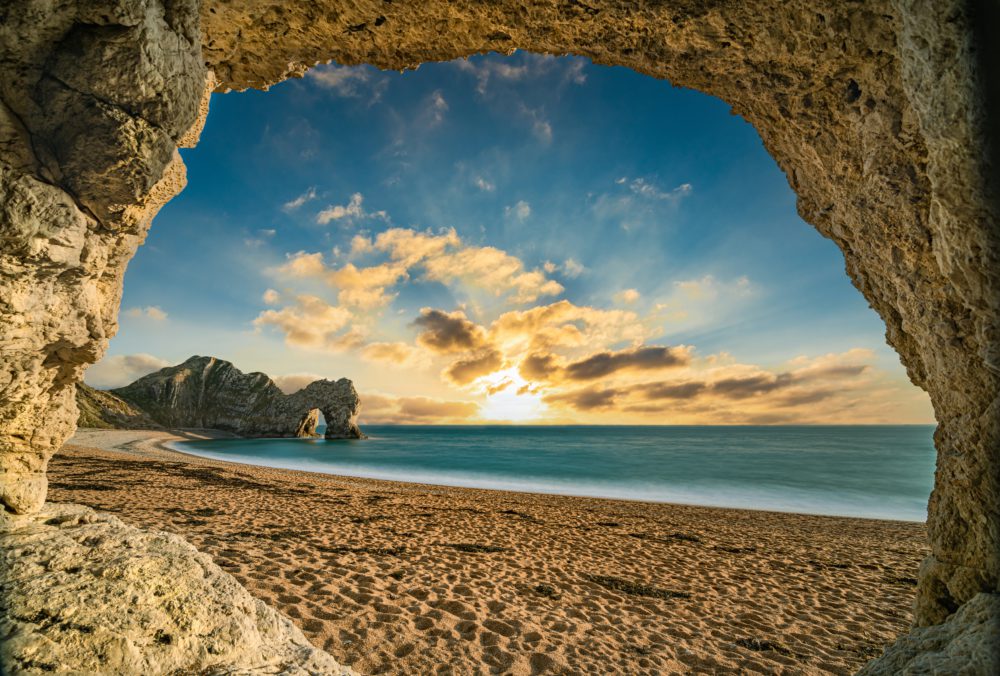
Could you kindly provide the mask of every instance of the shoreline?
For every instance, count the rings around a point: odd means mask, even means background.
[[[926,520],[899,519],[774,509],[704,504],[700,503],[584,494],[485,486],[469,486],[457,483],[440,483],[318,471],[298,468],[284,467],[216,457],[188,452],[173,444],[199,440],[243,440],[247,439],[223,431],[211,429],[162,430],[109,430],[86,428],[79,430],[66,445],[88,446],[107,451],[136,453],[142,457],[156,457],[164,459],[194,459],[227,465],[263,469],[278,472],[299,473],[311,476],[382,483],[392,486],[410,486],[423,489],[450,489],[530,496],[543,496],[682,507],[779,515],[788,515],[920,525],[925,526]],[[105,434],[122,433],[126,440],[106,439]],[[132,435],[143,435],[134,439]]]
[[[208,436],[203,432],[83,430],[51,461],[51,500],[79,502],[110,512],[132,525],[177,533],[207,554],[254,594],[293,620],[313,643],[362,673],[430,673],[448,664],[454,673],[736,673],[851,674],[909,628],[917,567],[927,551],[924,525],[917,523],[516,492],[385,481],[239,464],[191,455],[168,447],[171,440]]]

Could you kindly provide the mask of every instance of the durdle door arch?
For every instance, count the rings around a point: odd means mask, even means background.
[[[920,569],[916,624],[937,625],[978,594],[1000,592],[1000,266],[995,147],[990,145],[985,41],[977,44],[976,27],[988,25],[991,0],[784,0],[286,0],[8,0],[0,6],[0,497],[7,515],[37,511],[45,500],[47,461],[75,429],[74,389],[85,368],[100,358],[116,328],[123,273],[159,207],[184,188],[185,176],[177,148],[194,145],[213,91],[267,87],[327,60],[396,70],[491,50],[583,55],[600,64],[623,66],[719,97],[754,125],[796,192],[801,216],[842,249],[850,278],[886,323],[888,341],[899,353],[912,381],[929,392],[936,411],[938,463],[928,522],[932,554]]]

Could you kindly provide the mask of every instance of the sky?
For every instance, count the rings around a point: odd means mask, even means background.
[[[896,354],[885,344],[883,323],[847,278],[840,251],[797,216],[793,191],[753,128],[717,99],[621,68],[598,67],[585,59],[517,53],[474,57],[398,73],[360,67],[321,66],[269,90],[215,95],[199,145],[183,152],[189,186],[162,209],[126,274],[120,329],[105,358],[86,373],[88,384],[111,388],[196,354],[225,358],[244,371],[264,371],[289,393],[315,379],[349,377],[362,395],[362,422],[430,424],[531,423],[661,424],[932,423],[927,395],[910,384]]]

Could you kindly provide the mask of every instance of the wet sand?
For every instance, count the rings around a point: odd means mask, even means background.
[[[423,674],[671,674],[763,673],[784,674],[852,673],[909,627],[918,563],[927,554],[924,524],[671,505],[408,484],[256,467],[199,458],[171,451],[164,443],[179,437],[160,432],[82,430],[50,464],[50,501],[83,503],[113,513],[131,524],[177,533],[208,554],[252,592],[291,618],[315,644],[362,673]]]

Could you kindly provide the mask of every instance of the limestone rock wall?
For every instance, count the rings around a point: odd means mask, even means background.
[[[936,437],[940,460],[928,517],[933,553],[921,571],[918,623],[936,624],[980,592],[1000,587],[1000,426],[998,342],[1000,283],[996,168],[989,165],[985,79],[969,11],[984,3],[955,0],[786,0],[673,0],[389,1],[383,0],[135,0],[12,0],[0,8],[0,374],[0,503],[17,512],[37,511],[45,495],[44,464],[73,428],[72,391],[83,367],[99,358],[115,328],[122,273],[157,207],[184,184],[175,147],[190,140],[209,89],[264,88],[326,59],[398,69],[490,50],[578,54],[717,95],[755,126],[797,193],[799,214],[842,248],[848,275],[887,324],[887,339],[898,351],[912,380],[930,393],[940,425]]]
[[[194,0],[103,0],[17,0],[0,4],[0,505],[16,512],[35,512],[45,500],[47,461],[73,431],[77,417],[73,391],[85,368],[101,357],[116,329],[124,267],[143,239],[156,210],[184,187],[185,174],[177,149],[196,128],[208,74],[200,55],[199,3]]]
[[[350,379],[319,380],[290,395],[285,395],[268,376],[259,372],[245,374],[227,361],[211,357],[194,356],[183,363],[147,375],[127,386],[109,392],[134,407],[160,425],[170,428],[203,428],[223,430],[245,437],[300,437],[315,436],[319,410],[323,413],[327,423],[325,437],[329,439],[358,439],[364,437],[357,423],[361,401]]]
[[[77,505],[48,504],[38,514],[0,517],[0,674],[72,673],[77,674],[268,674],[349,676],[353,671],[338,664],[330,655],[313,647],[291,621],[256,598],[211,560],[177,535],[139,530],[111,516]]]
[[[934,674],[964,676],[992,676],[1000,672],[1000,595],[983,593],[977,595],[942,624],[918,628],[892,645],[876,660],[868,663],[857,676],[912,676]]]

